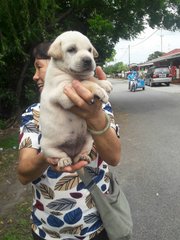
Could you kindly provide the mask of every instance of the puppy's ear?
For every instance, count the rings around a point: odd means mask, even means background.
[[[93,47],[93,54],[94,58],[97,58],[99,55],[96,49]]]
[[[54,42],[50,45],[50,47],[48,51],[48,55],[53,58],[56,59],[61,59],[62,57],[61,47],[61,43],[58,41],[57,43],[56,41]]]

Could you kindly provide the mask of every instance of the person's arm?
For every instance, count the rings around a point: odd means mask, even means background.
[[[30,148],[23,148],[19,150],[19,161],[17,169],[17,172],[19,180],[23,185],[25,185],[35,180],[40,177],[46,169],[50,166],[56,171],[74,172],[87,165],[87,161],[81,161],[77,163],[70,166],[66,166],[64,170],[59,168],[57,164],[58,160],[59,159],[47,158],[44,157],[43,153],[38,153],[36,149]]]
[[[109,129],[102,134],[100,135],[92,135],[97,151],[103,160],[109,164],[110,165],[115,166],[120,163],[121,149],[121,145],[120,140],[117,136],[114,128],[110,127]],[[96,131],[100,131],[106,127],[107,121],[105,115],[105,113],[102,109],[102,113],[100,110],[99,115],[94,118],[88,119],[87,122],[88,127]]]
[[[39,106],[38,104],[34,104],[29,107],[26,110],[22,115],[20,130],[19,139],[20,140],[19,145],[19,160],[17,168],[17,172],[18,176],[19,179],[22,184],[27,184],[40,177],[47,168],[49,164],[48,163],[42,153],[39,153],[40,147],[39,142],[40,136],[39,127],[38,129],[39,110]]]
[[[37,149],[31,148],[23,148],[19,150],[19,162],[17,170],[19,179],[22,184],[27,184],[35,180],[42,175],[49,165],[42,153],[38,153]]]

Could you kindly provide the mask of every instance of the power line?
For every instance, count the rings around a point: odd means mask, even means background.
[[[131,55],[130,57],[131,53],[130,52],[131,48],[133,48],[143,43],[153,36],[158,30],[159,32],[159,29],[156,30],[152,33],[146,38],[140,42],[134,45],[130,45],[129,43],[128,48],[127,47],[125,48],[118,48],[121,49],[126,49],[126,50],[123,55],[123,58],[124,56],[127,52],[128,50],[128,61],[130,66],[131,59]],[[161,50],[162,48],[162,36],[163,36],[161,31]]]
[[[132,46],[131,47],[129,43],[128,48],[128,54],[129,56],[128,55],[129,61],[129,65],[130,67],[131,60],[131,56],[130,49],[139,45],[143,43],[153,36],[159,29],[156,30],[145,39],[142,41]],[[161,45],[162,47],[162,42]]]
[[[150,35],[148,37],[142,41],[130,47],[133,48],[131,47],[136,47],[136,46],[141,44],[147,40],[152,36],[158,31],[160,30],[158,29],[156,30]]]
[[[128,49],[126,48],[120,48],[124,50],[121,54],[120,58],[119,56],[120,59],[124,58],[124,57],[127,53]]]

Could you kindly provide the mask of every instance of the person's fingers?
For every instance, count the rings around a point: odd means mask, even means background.
[[[66,172],[70,172],[71,173],[76,171],[86,166],[88,163],[87,161],[80,161],[72,165],[70,165],[60,169],[60,171]]]
[[[106,79],[106,75],[100,66],[97,66],[96,69],[96,74],[99,80],[105,80]]]
[[[77,80],[73,80],[72,83],[72,85],[78,95],[82,98],[87,102],[93,98],[93,95],[90,90],[88,90],[84,85],[83,87],[82,83]]]
[[[68,86],[65,86],[64,91],[64,92],[72,101],[76,106],[82,107],[83,105],[87,105],[91,100],[93,97],[92,93],[86,88],[77,80],[73,80],[72,83],[72,87]]]
[[[82,98],[78,95],[74,88],[73,88],[69,86],[65,86],[64,88],[64,92],[71,100],[74,104],[78,106],[82,106],[82,105],[84,102]]]

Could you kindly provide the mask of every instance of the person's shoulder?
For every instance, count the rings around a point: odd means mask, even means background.
[[[32,121],[34,121],[34,119],[39,119],[40,105],[40,103],[35,103],[26,108],[26,110],[22,113],[21,120],[21,126],[26,124]]]
[[[35,111],[39,111],[40,109],[40,103],[35,103],[26,108],[25,112],[27,113],[31,112],[35,110]]]

